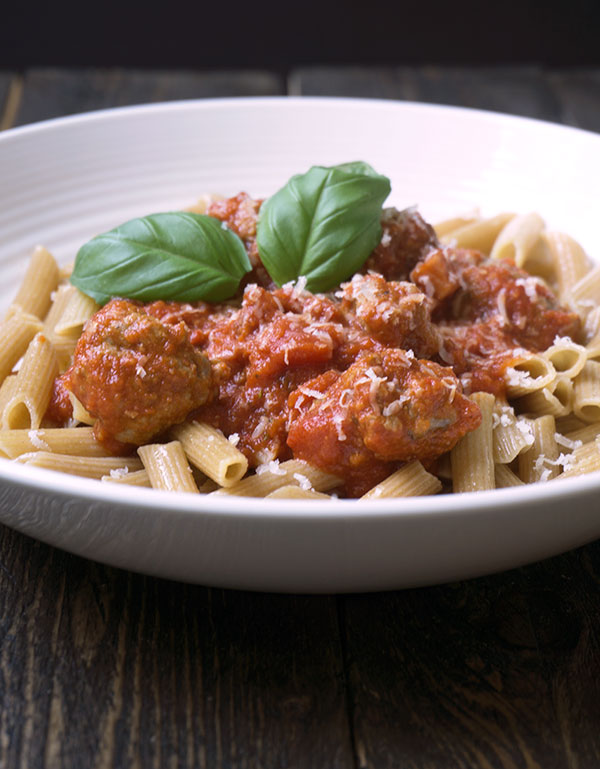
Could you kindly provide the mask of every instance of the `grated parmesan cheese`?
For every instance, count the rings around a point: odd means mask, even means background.
[[[522,420],[517,420],[515,424],[517,428],[523,435],[528,445],[532,445],[535,439],[533,433],[531,426],[526,422]]]
[[[505,326],[510,325],[510,320],[507,313],[506,306],[506,289],[502,288],[498,294],[497,301],[497,305],[500,317],[500,325]]]
[[[340,397],[339,402],[340,407],[345,408],[348,406],[352,399],[352,390],[348,389],[344,389]]]
[[[515,285],[518,286],[523,287],[528,298],[532,301],[536,301],[538,297],[538,293],[537,291],[538,287],[543,286],[542,280],[534,276],[530,276],[525,278],[519,278],[515,281]]]
[[[519,370],[513,367],[509,366],[506,370],[506,381],[509,385],[516,386],[521,386],[529,383],[533,380],[528,372]]]
[[[566,448],[573,450],[580,448],[584,443],[580,440],[572,440],[563,435],[559,433],[555,433],[554,437],[557,444]]]
[[[41,450],[50,451],[51,449],[47,442],[43,440],[41,430],[32,429],[28,431],[28,436],[33,446]]]
[[[301,393],[307,396],[312,398],[321,400],[325,398],[325,394],[319,391],[314,390],[305,386],[299,386],[298,389]]]
[[[260,417],[259,421],[251,434],[251,438],[254,440],[259,438],[265,431],[269,423],[269,419],[264,415]]]
[[[269,461],[261,464],[256,467],[255,471],[257,475],[261,475],[265,473],[269,473],[275,475],[285,475],[286,471],[280,467],[279,459],[273,459]]]
[[[569,337],[561,337],[558,335],[556,335],[553,341],[553,345],[573,345],[573,340]]]
[[[293,475],[294,479],[298,481],[299,486],[304,490],[309,491],[314,490],[313,486],[309,479],[304,475],[300,473],[294,473]]]
[[[536,472],[542,471],[541,474],[540,480],[544,481],[548,479],[552,472],[551,468],[548,468],[548,464],[552,467],[561,467],[563,471],[571,469],[575,464],[575,456],[571,453],[567,454],[561,453],[556,460],[547,457],[543,454],[537,457],[534,463],[534,468]]]
[[[341,414],[333,414],[333,420],[338,438],[339,441],[346,441],[347,437],[343,430],[342,425],[344,418]]]
[[[393,416],[399,412],[402,408],[403,404],[411,400],[410,395],[404,394],[397,399],[391,402],[384,407],[381,414],[385,417]]]
[[[127,475],[129,471],[128,467],[123,467],[121,468],[114,468],[110,470],[110,477],[117,479],[123,478]]]
[[[290,293],[291,298],[297,299],[303,295],[306,291],[307,277],[302,275],[297,278],[297,281],[290,281],[286,283],[282,286],[282,289]]]

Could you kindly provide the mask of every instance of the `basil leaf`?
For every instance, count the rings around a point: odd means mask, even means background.
[[[83,292],[101,304],[116,296],[147,301],[158,299],[185,301],[206,300],[216,302],[229,298],[237,291],[241,278],[252,268],[247,253],[240,238],[215,218],[186,212],[156,213],[132,220],[89,241],[78,252],[70,281]]]
[[[280,286],[303,275],[307,280],[306,287],[313,292],[327,291],[349,277],[361,267],[381,239],[381,218],[382,206],[390,191],[390,179],[377,173],[365,162],[353,162],[330,167],[313,166],[306,174],[293,176],[286,185],[261,205],[257,229],[257,241],[260,258],[273,280]]]

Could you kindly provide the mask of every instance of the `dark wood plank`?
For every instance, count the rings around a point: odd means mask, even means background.
[[[385,595],[348,597],[344,602],[354,733],[360,767],[426,769],[441,767],[507,769],[518,767],[542,767],[546,769],[593,769],[600,760],[600,670],[598,617],[600,613],[600,543],[579,551],[506,574],[439,587]]]
[[[13,116],[12,111],[14,99],[9,98],[15,89],[15,85],[17,81],[17,75],[8,71],[0,71],[0,131],[12,126],[13,122]]]
[[[560,105],[542,70],[537,67],[492,67],[474,68],[438,67],[402,67],[324,67],[302,68],[295,71],[290,80],[292,92],[303,95],[321,95],[412,100],[490,110],[550,120],[561,120]]]
[[[549,73],[549,81],[556,93],[560,103],[565,123],[581,128],[593,131],[600,132],[600,68],[588,68],[586,69],[556,70]]]
[[[7,71],[0,71],[0,116],[5,108],[8,93],[9,85],[14,76],[13,74]]]
[[[0,545],[0,766],[7,767],[167,767],[318,767],[324,769],[345,769],[353,766],[345,700],[335,601],[327,597],[275,596],[205,589],[126,573],[71,556],[3,529]]]
[[[424,69],[421,75],[421,96],[425,101],[501,112],[547,120],[558,121],[562,118],[557,100],[542,70],[536,67],[483,67],[474,69],[442,67],[429,67]]]
[[[419,84],[419,68],[404,67],[314,66],[296,68],[291,73],[288,81],[289,95],[312,96],[330,96],[413,100],[418,98]]]
[[[16,118],[17,125],[54,117],[104,108],[181,99],[220,97],[277,95],[284,93],[284,83],[278,75],[264,71],[217,71],[213,72],[88,69],[33,69],[26,72],[24,79],[24,91]]]

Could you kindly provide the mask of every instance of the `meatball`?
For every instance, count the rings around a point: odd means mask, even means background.
[[[78,342],[67,378],[70,389],[91,415],[97,419],[94,429],[96,437],[109,451],[120,451],[123,444],[141,445],[171,426],[184,420],[190,412],[209,401],[215,394],[211,364],[206,357],[192,346],[185,324],[167,325],[146,313],[140,303],[115,298],[91,318]]]
[[[386,208],[383,212],[381,220],[382,230],[382,238],[380,243],[374,250],[363,267],[363,272],[376,272],[381,274],[388,280],[408,280],[409,273],[421,259],[425,257],[430,250],[439,246],[435,232],[432,226],[428,224],[414,208],[407,209],[400,211],[394,208]]]
[[[413,350],[420,357],[428,357],[438,352],[439,344],[438,333],[430,318],[430,301],[413,283],[405,282],[387,281],[379,275],[357,275],[349,282],[342,285],[340,294],[342,299],[341,310],[351,318],[363,334],[387,347],[396,347]]]
[[[581,332],[579,316],[562,305],[542,279],[530,275],[507,259],[490,259],[475,251],[445,248],[433,252],[411,272],[411,279],[434,301],[434,319],[444,322],[466,322],[471,325],[494,322],[500,325],[511,345],[538,351],[547,349],[557,335],[568,336],[577,341]]]
[[[425,461],[439,456],[452,448],[460,438],[478,426],[481,418],[478,406],[462,395],[460,384],[452,370],[429,361],[416,359],[413,354],[402,350],[389,349],[363,355],[347,370],[341,373],[330,370],[299,387],[289,398],[290,409],[288,443],[295,456],[343,478],[346,492],[351,496],[361,495],[394,469],[393,464],[417,459]]]

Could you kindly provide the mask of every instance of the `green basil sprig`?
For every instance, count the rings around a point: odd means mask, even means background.
[[[330,167],[313,166],[306,174],[293,176],[285,186],[264,202],[260,210],[257,231],[257,241],[260,258],[273,280],[280,286],[301,276],[306,278],[306,287],[313,292],[327,291],[349,277],[362,266],[381,238],[381,206],[391,190],[389,179],[376,173],[369,165],[363,162],[353,162]]]
[[[147,301],[158,299],[184,301],[206,300],[216,302],[229,298],[235,293],[243,276],[252,269],[243,241],[214,217],[185,212],[155,214],[131,220],[107,233],[95,237],[79,250],[70,281],[83,292],[101,304],[116,296]]]

